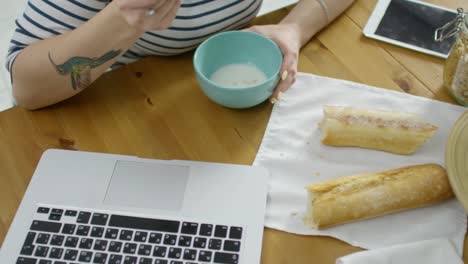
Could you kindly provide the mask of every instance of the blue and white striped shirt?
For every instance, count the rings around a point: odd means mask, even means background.
[[[181,6],[175,19],[167,30],[147,32],[141,36],[127,52],[117,60],[116,65],[128,64],[148,55],[173,55],[182,53],[193,49],[205,39],[216,33],[243,27],[255,17],[261,6],[262,0],[182,0]],[[7,58],[7,67],[10,72],[15,58],[24,48],[33,43],[75,29],[101,11],[107,5],[101,0],[29,0],[23,14],[16,21],[16,30],[11,41]]]

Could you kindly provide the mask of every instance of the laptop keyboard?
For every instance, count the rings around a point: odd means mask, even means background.
[[[21,264],[67,264],[82,263],[105,264],[197,264],[206,263],[239,264],[244,229],[239,226],[232,226],[197,222],[138,217],[119,214],[98,212],[90,210],[42,207],[38,207],[33,221],[28,232],[16,263]]]

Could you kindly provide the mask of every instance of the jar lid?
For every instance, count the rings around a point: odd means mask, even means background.
[[[463,206],[467,214],[468,212],[468,111],[466,111],[457,121],[451,130],[446,148],[446,152],[445,159],[447,172],[450,184],[456,196]]]

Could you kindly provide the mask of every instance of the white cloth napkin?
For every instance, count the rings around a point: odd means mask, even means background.
[[[301,220],[306,208],[306,192],[304,188],[307,184],[318,182],[337,177],[359,173],[379,171],[410,165],[426,163],[436,163],[444,165],[445,144],[451,127],[465,108],[392,91],[370,87],[360,84],[300,73],[295,84],[274,107],[254,164],[267,168],[270,172],[270,185],[265,222],[265,226],[297,234],[331,236],[347,242],[352,245],[368,249],[375,249],[404,243],[441,238],[449,239],[456,248],[457,252],[461,255],[466,227],[466,216],[461,205],[454,199],[440,204],[339,226],[320,231],[308,229]],[[322,106],[327,104],[332,105],[346,105],[359,107],[396,110],[419,114],[427,121],[439,126],[439,132],[416,153],[410,156],[397,155],[380,151],[355,148],[341,148],[321,145],[320,141],[321,135],[317,125],[322,118]]]
[[[417,242],[394,246],[386,248],[359,252],[342,257],[337,259],[336,264],[420,264],[463,264],[462,259],[458,256],[454,247],[447,239],[437,239],[436,240],[432,240]]]

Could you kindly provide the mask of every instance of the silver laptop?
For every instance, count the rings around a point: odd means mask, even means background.
[[[42,156],[0,251],[0,264],[34,264],[93,263],[120,264],[183,264],[206,263],[247,264],[259,263],[260,259],[266,201],[268,172],[263,168],[247,166],[181,161],[166,161],[143,159],[137,157],[57,150],[49,150]]]

